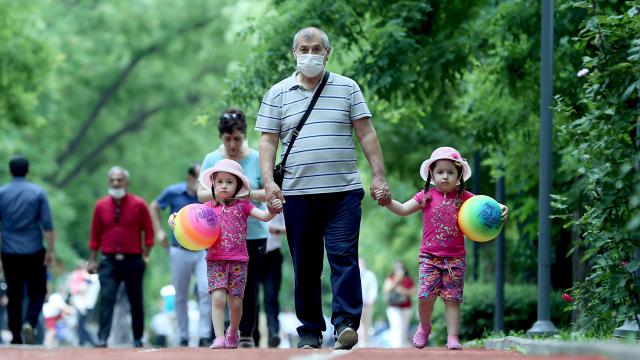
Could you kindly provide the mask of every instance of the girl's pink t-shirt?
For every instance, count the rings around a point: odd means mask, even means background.
[[[464,257],[466,253],[463,235],[457,223],[457,218],[459,209],[456,205],[457,195],[457,191],[446,193],[441,192],[432,187],[428,192],[432,199],[423,208],[423,231],[420,252],[423,255],[428,254],[445,257]],[[475,195],[467,191],[463,191],[460,195],[460,205]],[[427,196],[423,190],[414,195],[413,199],[422,204]]]
[[[247,223],[251,210],[256,206],[247,200],[234,200],[231,205],[218,205],[211,201],[207,203],[215,212],[220,222],[221,230],[220,239],[210,247],[208,248],[207,253],[206,260],[224,260],[247,261],[249,260],[246,243],[247,231]]]

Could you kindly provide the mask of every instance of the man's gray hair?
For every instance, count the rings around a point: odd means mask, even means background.
[[[297,41],[298,37],[302,37],[306,40],[310,40],[314,38],[319,33],[321,36],[323,47],[327,50],[331,49],[329,39],[326,33],[320,29],[313,27],[307,27],[300,30],[294,35],[293,40],[292,48],[295,50],[297,46]]]
[[[114,166],[112,167],[111,167],[107,174],[109,177],[113,174],[115,173],[122,172],[125,176],[126,179],[129,180],[129,174],[128,170],[120,166]]]

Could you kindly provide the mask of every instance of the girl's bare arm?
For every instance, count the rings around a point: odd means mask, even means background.
[[[392,212],[398,215],[402,216],[406,216],[414,213],[421,209],[421,205],[414,199],[412,198],[404,203],[401,203],[396,200],[392,200],[386,207]]]
[[[275,213],[271,213],[268,211],[262,210],[258,208],[253,208],[251,211],[250,216],[260,221],[266,222],[274,218],[277,214]]]
[[[277,214],[278,213],[270,213],[272,212],[262,210],[258,208],[253,208],[251,211],[250,215],[258,220],[265,222],[269,221],[274,218]],[[272,201],[272,203],[273,207],[278,210],[282,210],[282,202],[278,199],[276,199]]]

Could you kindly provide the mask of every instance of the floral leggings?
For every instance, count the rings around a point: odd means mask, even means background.
[[[464,278],[466,267],[466,261],[464,257],[441,257],[428,254],[426,255],[420,255],[419,272],[419,288],[418,295],[421,300],[430,296],[439,296],[444,300],[448,300],[458,302],[462,302],[463,296]]]
[[[227,290],[227,294],[233,296],[243,298],[247,279],[248,263],[243,261],[221,260],[207,260],[207,270],[209,293],[210,293],[214,290],[223,288]]]

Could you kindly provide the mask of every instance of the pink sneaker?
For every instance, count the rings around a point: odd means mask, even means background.
[[[431,327],[430,325],[426,326],[426,327],[421,324],[420,323],[413,338],[413,344],[415,348],[421,349],[425,347],[428,343],[428,338],[430,333]]]
[[[447,337],[447,341],[446,348],[449,350],[462,350],[462,347],[460,343],[459,342],[458,336],[449,336]]]
[[[209,348],[212,349],[220,349],[225,348],[225,340],[224,336],[217,336]]]
[[[237,330],[233,331],[232,332],[230,326],[227,330],[226,335],[224,339],[224,347],[229,349],[233,349],[238,348],[239,338],[239,331]]]

